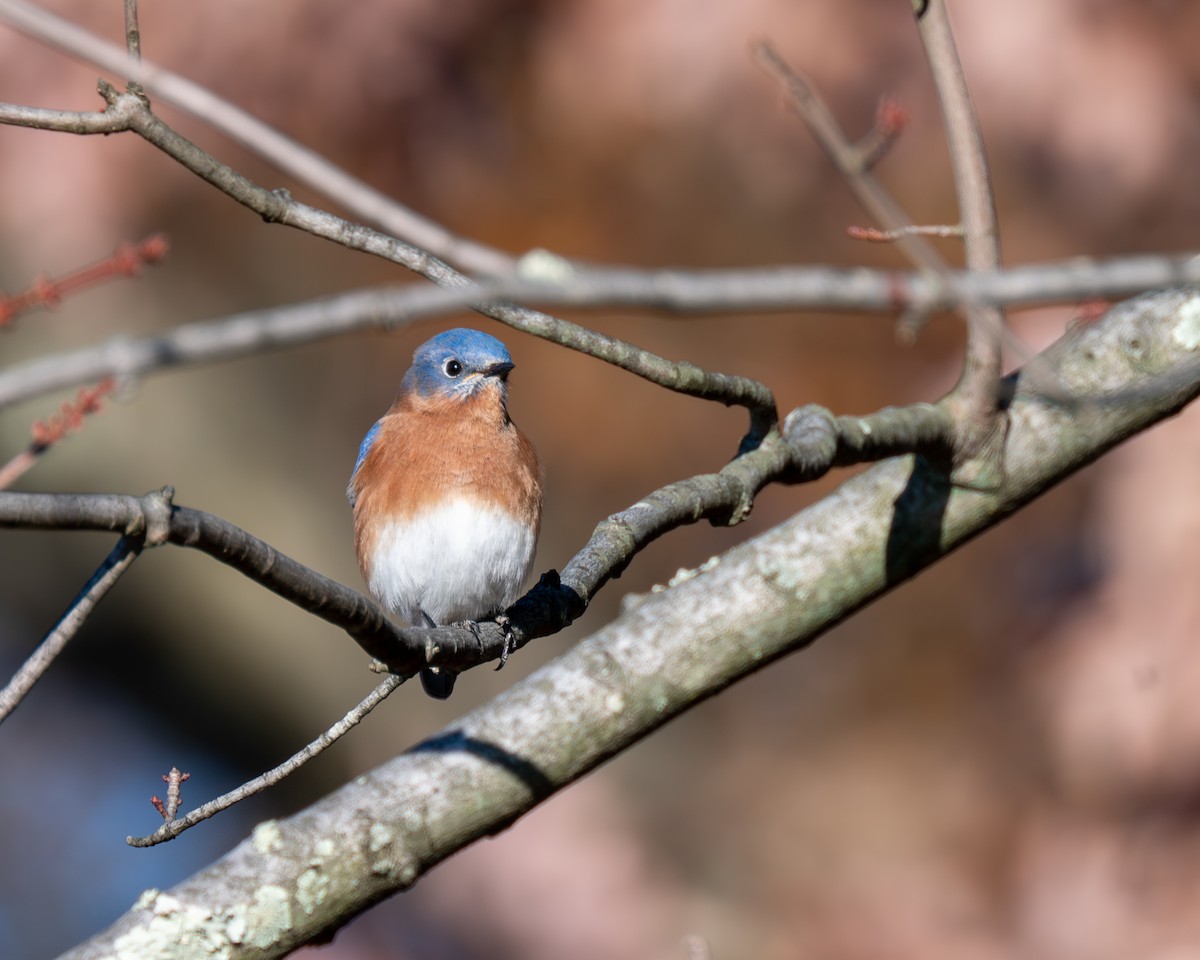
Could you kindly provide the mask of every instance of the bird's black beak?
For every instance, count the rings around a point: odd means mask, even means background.
[[[512,362],[503,361],[489,365],[482,370],[483,375],[487,377],[495,377],[504,382],[514,367]]]

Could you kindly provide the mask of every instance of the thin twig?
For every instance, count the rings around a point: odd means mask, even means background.
[[[403,678],[390,674],[363,700],[340,720],[303,749],[281,764],[233,790],[193,810],[181,818],[171,819],[150,835],[139,837],[128,836],[125,841],[132,847],[148,847],[173,839],[189,828],[262,791],[284,779],[300,767],[317,756],[347,733],[404,682]]]
[[[112,255],[98,262],[55,279],[39,277],[28,290],[11,296],[0,295],[0,327],[8,326],[22,313],[39,307],[46,308],[57,306],[63,298],[80,290],[111,278],[136,276],[142,266],[155,264],[165,257],[169,247],[166,236],[154,235],[136,244],[122,243]]]
[[[857,165],[866,170],[870,170],[886,156],[909,121],[909,116],[898,100],[892,97],[883,97],[877,109],[875,126],[854,147]]]
[[[111,109],[99,112],[89,111],[83,112],[58,110],[14,104],[0,103],[0,124],[82,135],[115,133],[129,130],[129,121],[118,109]]]
[[[128,55],[132,60],[140,61],[141,57],[140,44],[140,32],[138,24],[138,13],[137,0],[124,0],[124,14],[126,42]]]
[[[151,797],[151,804],[165,821],[170,821],[175,819],[182,804],[182,784],[190,779],[190,773],[181,772],[177,767],[172,767],[168,774],[162,775],[162,779],[167,785],[167,798],[165,802],[156,795]]]
[[[762,67],[782,86],[793,109],[802,120],[851,188],[859,202],[884,229],[902,232],[897,238],[897,246],[914,265],[938,278],[946,277],[949,267],[933,246],[920,235],[904,232],[914,225],[889,193],[869,171],[859,150],[847,139],[833,115],[807,78],[789,66],[768,43],[757,43],[753,49],[754,56]]]
[[[53,14],[21,0],[0,0],[0,18],[30,37],[140,85],[147,94],[201,120],[304,185],[331,199],[355,216],[473,273],[498,276],[513,272],[515,259],[502,251],[455,234],[396,202],[322,157],[205,88],[148,61],[131,59],[126,51]]]
[[[1000,268],[999,228],[981,133],[949,22],[945,0],[931,0],[917,22],[941,105],[962,223],[966,266],[969,271],[992,272]],[[961,377],[954,391],[963,408],[964,442],[980,454],[998,432],[997,393],[1002,372],[1002,351],[1004,336],[1004,314],[997,306],[970,304],[966,353]]]
[[[45,420],[35,421],[31,428],[32,442],[27,449],[18,454],[0,468],[0,490],[6,489],[33,466],[44,453],[70,433],[81,428],[84,417],[98,412],[102,406],[102,400],[115,389],[116,380],[108,378],[92,388],[81,388],[73,402],[65,402],[55,414]]]
[[[962,225],[914,225],[916,224],[891,230],[883,230],[871,227],[851,226],[846,228],[847,235],[854,239],[875,243],[893,243],[901,236],[916,235],[948,239],[961,239],[963,235]]]
[[[140,62],[141,58],[140,35],[137,0],[124,0],[124,20],[127,56],[133,61]],[[135,81],[130,80],[128,84],[129,92],[138,95],[144,95],[143,87]]]
[[[141,550],[141,543],[136,537],[122,536],[55,626],[0,693],[0,723],[11,714],[78,631],[94,608],[128,568]]]

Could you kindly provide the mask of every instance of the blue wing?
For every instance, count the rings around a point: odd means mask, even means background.
[[[362,440],[346,493],[349,503],[353,507],[355,502],[354,491],[354,480],[358,471],[378,436],[381,426],[381,421],[377,421],[370,429]]]

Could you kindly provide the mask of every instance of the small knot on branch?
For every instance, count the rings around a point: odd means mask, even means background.
[[[139,498],[140,514],[133,518],[125,531],[127,536],[141,536],[145,546],[157,546],[167,542],[169,538],[173,508],[172,500],[175,492],[172,486],[168,485],[158,490],[147,494]]]
[[[828,472],[838,451],[839,433],[836,419],[829,410],[814,404],[810,404],[793,410],[785,419],[781,433],[791,449],[791,457],[794,468],[788,477],[788,482],[807,482],[818,478]]]

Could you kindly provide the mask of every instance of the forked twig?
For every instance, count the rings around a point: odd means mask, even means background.
[[[464,269],[486,275],[504,275],[512,272],[515,262],[509,254],[455,234],[396,202],[321,156],[201,86],[150,62],[132,58],[129,53],[64,19],[21,0],[0,0],[0,18],[29,36],[139,85],[135,92],[148,94],[200,119],[300,183],[326,196],[364,221]]]
[[[31,427],[32,441],[28,447],[0,467],[0,490],[6,489],[33,466],[48,449],[69,434],[81,428],[84,417],[98,412],[101,408],[103,399],[113,392],[116,386],[116,380],[110,377],[93,387],[80,389],[74,401],[63,403],[57,412],[45,420],[36,421]]]
[[[962,223],[966,265],[969,270],[985,273],[1000,267],[999,228],[980,128],[951,30],[945,0],[930,0],[917,22],[941,105]],[[962,373],[951,401],[964,404],[964,444],[972,454],[985,452],[984,448],[999,430],[997,404],[1001,373],[1004,335],[1004,313],[996,306],[974,303],[969,304],[967,345]]]
[[[168,251],[167,238],[161,235],[154,235],[136,244],[128,243],[122,244],[113,255],[99,262],[55,279],[39,277],[29,289],[12,296],[0,295],[0,327],[8,326],[22,313],[40,307],[55,307],[65,296],[104,280],[121,276],[135,276],[143,265],[151,265],[161,260]]]
[[[304,748],[282,763],[231,791],[193,810],[181,818],[170,819],[150,835],[140,837],[128,836],[125,841],[132,847],[149,847],[173,839],[189,828],[274,785],[317,756],[346,734],[404,682],[404,678],[389,674],[371,693],[341,719]]]

